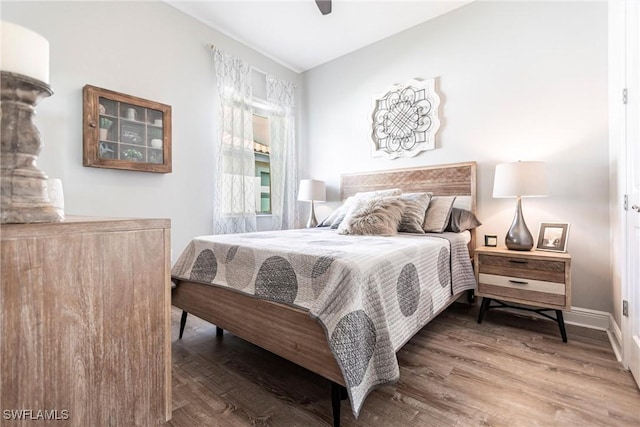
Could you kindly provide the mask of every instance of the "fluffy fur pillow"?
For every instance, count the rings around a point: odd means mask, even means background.
[[[359,201],[353,205],[338,228],[338,234],[367,235],[395,235],[402,217],[403,212],[405,208],[405,202],[397,197],[387,197],[385,198],[376,198]]]
[[[352,196],[348,197],[341,207],[337,209],[340,210],[335,217],[333,217],[330,225],[332,229],[338,229],[345,217],[351,207],[359,201],[368,200],[374,198],[380,198],[390,196],[399,196],[401,193],[401,189],[394,189],[382,190],[366,192],[359,192]]]

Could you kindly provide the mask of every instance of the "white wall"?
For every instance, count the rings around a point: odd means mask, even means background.
[[[515,199],[492,199],[494,167],[497,163],[520,160],[541,160],[546,161],[550,186],[548,198],[523,200],[525,220],[535,236],[541,221],[570,222],[569,250],[573,258],[573,306],[613,312],[609,254],[609,190],[607,80],[607,2],[482,2],[473,3],[305,73],[305,131],[303,138],[301,176],[327,180],[329,200],[338,200],[340,173],[408,167],[474,160],[478,162],[478,211],[483,224],[478,233],[480,242],[484,233],[498,234],[501,241],[511,222],[515,209]],[[441,99],[441,126],[437,140],[437,149],[409,159],[388,160],[370,157],[369,124],[373,96],[391,85],[412,79],[437,77],[437,86]],[[318,207],[319,219],[336,203]]]
[[[172,219],[172,244],[174,260],[192,237],[212,233],[213,186],[212,175],[214,164],[212,144],[215,134],[214,94],[217,90],[212,55],[205,45],[211,43],[240,57],[257,67],[301,86],[301,76],[161,2],[3,2],[1,6],[2,19],[22,25],[43,35],[50,43],[50,82],[55,94],[38,105],[36,123],[42,135],[44,146],[37,165],[50,177],[61,178],[64,186],[66,214],[126,217],[165,217]],[[173,117],[173,174],[158,174],[82,167],[82,86],[89,84],[171,105]]]
[[[339,173],[477,160],[478,164],[479,215],[484,224],[478,232],[503,235],[511,221],[516,201],[491,198],[494,165],[500,162],[518,160],[546,160],[552,189],[548,198],[524,200],[525,218],[534,235],[540,221],[567,221],[571,223],[569,249],[573,257],[574,306],[611,312],[613,307],[609,255],[607,84],[607,8],[605,2],[476,2],[310,71],[302,77],[161,2],[1,2],[2,19],[23,25],[42,34],[51,42],[51,84],[55,94],[37,107],[37,122],[45,145],[38,164],[49,176],[63,179],[67,214],[171,218],[174,258],[192,236],[211,233],[213,183],[210,172],[214,166],[211,145],[215,133],[213,61],[204,44],[212,43],[239,56],[261,69],[298,84],[298,97],[304,94],[303,116],[299,122],[301,167],[299,176],[328,180],[328,198],[338,200]],[[173,105],[173,173],[167,175],[82,167],[82,88],[86,83]],[[370,157],[368,118],[371,110],[371,96],[399,81],[435,77],[442,102],[437,149],[410,159],[389,160]],[[328,208],[318,203],[319,219]]]

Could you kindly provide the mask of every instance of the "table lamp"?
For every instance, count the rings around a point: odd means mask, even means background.
[[[509,250],[528,251],[534,247],[534,240],[531,233],[527,227],[522,212],[521,197],[537,197],[546,196],[547,189],[544,163],[539,161],[519,161],[515,162],[496,165],[493,194],[493,198],[517,197],[517,203],[516,212],[512,224],[505,237],[505,245]]]
[[[63,212],[51,205],[47,192],[47,176],[37,166],[37,160],[43,146],[38,129],[35,125],[35,106],[43,99],[52,95],[53,91],[49,85],[49,43],[45,38],[31,30],[3,20],[0,24],[0,95],[2,131],[0,135],[1,146],[0,153],[1,160],[0,165],[0,223],[24,223],[57,222],[64,220]]]
[[[315,216],[314,205],[314,201],[326,201],[326,190],[324,181],[309,179],[305,179],[300,181],[298,197],[298,201],[311,201],[311,209],[309,218],[306,225],[307,228],[316,227],[318,223]]]

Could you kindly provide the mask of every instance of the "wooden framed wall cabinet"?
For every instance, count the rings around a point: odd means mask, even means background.
[[[83,166],[163,173],[171,173],[171,106],[148,100],[89,85],[83,87]]]

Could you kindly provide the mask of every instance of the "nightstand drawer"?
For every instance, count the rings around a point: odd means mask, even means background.
[[[509,288],[541,292],[564,295],[565,291],[565,286],[563,283],[551,282],[514,277],[485,274],[481,273],[479,276],[480,283]]]
[[[528,279],[535,279],[539,281],[544,281],[560,283],[565,283],[565,263],[561,261],[542,260],[513,256],[506,257],[481,254],[479,256],[479,272],[492,275],[507,276]]]
[[[509,299],[515,298],[537,304],[544,304],[561,306],[565,306],[565,283],[551,282],[529,279],[521,277],[505,276],[491,274],[479,273],[478,295],[489,295],[496,298],[502,297]]]

